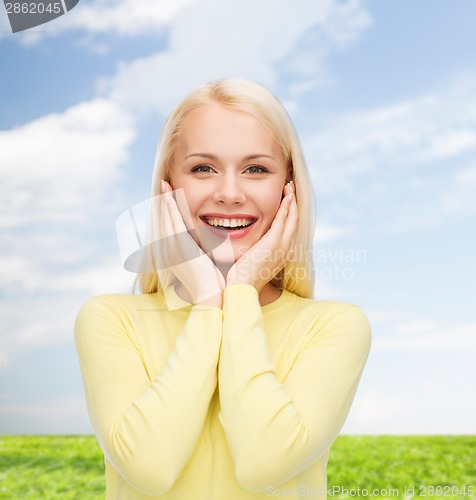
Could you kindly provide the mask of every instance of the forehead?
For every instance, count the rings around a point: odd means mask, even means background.
[[[181,149],[210,148],[216,150],[245,149],[266,151],[270,153],[279,154],[280,147],[274,133],[263,123],[250,113],[228,109],[216,103],[211,103],[195,109],[186,116],[181,125],[178,140],[178,145]]]

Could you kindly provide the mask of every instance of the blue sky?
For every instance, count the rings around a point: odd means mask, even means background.
[[[11,35],[3,4],[0,8],[0,284],[0,433],[91,433],[73,341],[73,323],[79,307],[91,295],[128,292],[134,276],[123,270],[115,232],[116,219],[125,209],[148,198],[156,143],[164,118],[176,102],[199,83],[223,77],[247,77],[268,86],[284,102],[299,132],[317,196],[316,263],[316,299],[348,301],[362,306],[372,323],[374,339],[372,351],[344,432],[367,434],[476,433],[476,321],[474,316],[476,177],[476,66],[475,3],[470,1],[404,0],[398,2],[318,0],[288,1],[149,0],[81,1],[72,11],[48,24]]]

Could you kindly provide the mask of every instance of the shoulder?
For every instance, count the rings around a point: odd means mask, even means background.
[[[93,296],[86,300],[80,307],[76,317],[81,317],[91,315],[113,313],[118,314],[130,312],[150,306],[160,307],[163,301],[163,295],[156,293],[150,294],[142,294],[138,295],[128,294],[108,294]]]
[[[358,306],[352,303],[326,300],[318,300],[310,298],[303,298],[287,290],[283,290],[283,305],[293,308],[297,313],[308,316],[322,324],[329,321],[336,320],[340,320],[344,321],[347,319],[358,320],[368,322],[367,317],[363,310]]]
[[[127,294],[106,294],[89,297],[79,308],[76,318],[76,322],[95,316],[106,316],[117,315],[120,310],[133,307],[137,302],[136,296]]]
[[[361,344],[370,346],[371,340],[371,327],[367,316],[360,306],[351,303],[335,301],[317,300],[309,298],[303,298],[289,292],[286,292],[294,297],[289,298],[299,322],[305,326],[308,333],[308,340],[319,338],[321,340],[328,338],[352,342],[354,341]]]
[[[133,295],[131,294],[109,294],[93,296],[86,300],[80,307],[76,316],[74,327],[76,341],[79,337],[91,336],[94,331],[96,335],[116,334],[121,331],[125,331],[138,312],[150,309],[160,309],[163,305],[163,296],[156,293],[152,294]]]
[[[367,316],[360,306],[346,302],[321,300],[303,299],[308,301],[306,307],[309,311],[322,325],[331,322],[334,324],[344,324],[348,323],[369,325]]]

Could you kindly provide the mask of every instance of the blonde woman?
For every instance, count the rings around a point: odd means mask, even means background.
[[[349,412],[370,348],[370,327],[362,309],[347,303],[313,300],[312,245],[314,210],[312,188],[294,128],[282,105],[268,90],[250,81],[230,79],[202,85],[185,98],[169,116],[161,133],[151,192],[159,201],[153,224],[163,236],[161,246],[149,245],[149,259],[156,267],[138,274],[141,294],[94,296],[82,306],[75,323],[75,336],[91,422],[105,457],[107,499],[242,500],[286,496],[326,496],[326,467],[331,447]]]

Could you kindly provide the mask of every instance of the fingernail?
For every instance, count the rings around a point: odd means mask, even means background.
[[[165,183],[163,179],[162,179],[160,183],[160,187],[161,193],[165,193]]]

